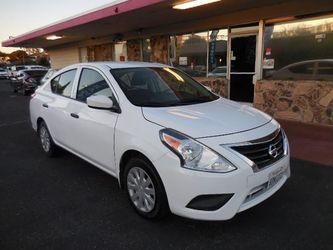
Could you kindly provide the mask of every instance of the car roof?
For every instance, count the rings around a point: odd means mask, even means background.
[[[17,71],[19,72],[23,72],[38,71],[47,71],[47,69],[42,69],[38,68],[36,69],[25,69]]]
[[[308,60],[296,62],[285,66],[282,68],[281,69],[281,70],[284,69],[299,65],[310,63],[321,62],[329,62],[333,63],[333,59],[316,59],[312,60]]]
[[[160,67],[158,68],[171,67],[168,65],[158,63],[142,62],[131,61],[123,62],[118,62],[106,61],[104,62],[97,62],[81,63],[73,65],[71,66],[106,66],[112,69],[123,68],[127,68],[146,67]]]

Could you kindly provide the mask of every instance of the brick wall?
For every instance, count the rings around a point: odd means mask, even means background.
[[[257,82],[255,89],[255,97],[254,106],[259,109],[260,109],[278,119],[294,120],[309,123],[315,123],[325,125],[333,125],[333,82],[325,81],[293,81],[271,80],[262,80]]]
[[[228,83],[226,79],[224,78],[205,77],[195,77],[196,80],[206,86],[210,87],[214,93],[215,93],[223,97],[227,97],[228,95]]]
[[[95,45],[87,47],[87,54],[88,60],[89,62],[98,61],[111,61],[113,58],[112,52],[113,46],[112,42],[107,44]]]
[[[128,61],[140,61],[141,59],[141,44],[140,40],[128,40],[127,43],[127,49]]]
[[[157,62],[167,64],[169,63],[168,56],[168,50],[169,40],[169,36],[163,35],[164,36],[159,36],[151,37],[150,41],[151,51],[151,58],[152,62]]]

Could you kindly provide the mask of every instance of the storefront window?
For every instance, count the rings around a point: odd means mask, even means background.
[[[328,18],[320,18],[309,20],[300,20],[295,22],[266,26],[265,30],[263,68],[264,78],[269,79],[279,79],[286,80],[291,79],[326,80],[333,80],[333,17]]]
[[[227,29],[223,29],[221,30],[217,30],[209,31],[209,35],[208,56],[208,76],[219,77],[226,77],[227,71],[227,47],[228,35],[228,31]]]
[[[171,38],[171,43],[170,60],[172,65],[182,70],[188,74],[195,77],[206,76],[207,72],[207,61],[208,39],[208,32],[200,32],[202,33],[188,34],[176,36]]]
[[[142,58],[144,62],[150,62],[151,60],[151,52],[150,39],[143,39],[142,42]]]

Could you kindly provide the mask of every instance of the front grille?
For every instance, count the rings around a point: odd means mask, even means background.
[[[253,166],[256,170],[260,170],[264,168],[269,165],[270,165],[279,160],[284,156],[284,147],[282,131],[280,130],[267,137],[251,142],[247,145],[233,146],[231,148],[249,159],[256,164]]]

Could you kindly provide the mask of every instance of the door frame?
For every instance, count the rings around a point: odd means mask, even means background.
[[[230,99],[231,79],[231,42],[232,38],[253,36],[256,36],[256,48],[255,69],[254,73],[253,82],[251,82],[255,85],[256,80],[262,79],[261,78],[261,64],[262,58],[261,60],[263,45],[262,47],[263,29],[263,22],[260,21],[258,26],[251,26],[244,28],[238,29],[240,30],[235,29],[235,31],[232,31],[232,28],[229,28],[228,33],[227,54],[227,71],[228,93],[228,99]],[[254,100],[255,98],[255,89],[254,91]]]

